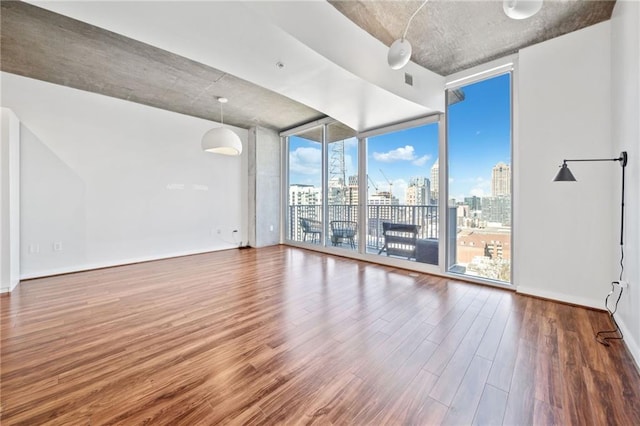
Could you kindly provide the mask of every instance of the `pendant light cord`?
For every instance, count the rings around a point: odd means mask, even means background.
[[[413,19],[420,10],[425,6],[428,1],[429,0],[424,0],[423,2],[418,8],[411,16],[408,21],[403,34],[402,39],[402,40],[406,39],[406,35],[408,31],[410,25]]]

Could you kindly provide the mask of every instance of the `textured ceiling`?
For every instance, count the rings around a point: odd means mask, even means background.
[[[416,15],[411,24],[406,37],[413,46],[412,61],[426,68],[444,76],[517,52],[522,48],[610,19],[616,0],[545,0],[541,10],[531,18],[520,20],[510,19],[503,13],[503,1],[430,0]],[[388,46],[402,36],[409,18],[418,8],[423,1],[353,0],[328,0],[331,4],[352,21]]]
[[[286,129],[321,118],[324,114],[290,98],[201,63],[115,33],[26,3],[1,0],[0,67],[4,71],[211,120],[219,121],[219,107],[215,97],[224,96],[232,101],[225,106],[225,122],[243,128],[259,125],[277,130]],[[502,11],[502,1],[431,0],[415,17],[407,36],[413,47],[413,61],[429,70],[446,75],[513,53],[524,47],[609,19],[615,2],[590,0],[545,0],[542,10],[532,18],[519,21],[508,19]],[[335,8],[384,44],[389,45],[401,35],[408,19],[422,2],[418,1],[348,1],[330,1]],[[344,135],[353,133],[345,128]],[[150,8],[156,2],[148,2]]]
[[[245,128],[257,125],[280,130],[321,118],[324,114],[288,98],[218,70],[183,57],[77,20],[23,2],[3,1],[1,3],[1,70],[7,72],[118,98],[215,121],[220,121],[220,107],[216,97],[226,97],[233,101],[224,106],[224,121],[229,124]]]

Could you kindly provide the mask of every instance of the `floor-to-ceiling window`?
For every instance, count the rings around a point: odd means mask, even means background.
[[[286,171],[285,240],[291,243],[315,245],[323,250],[357,254],[383,263],[411,268],[409,261],[420,271],[457,275],[500,283],[511,283],[512,121],[511,65],[504,65],[483,79],[476,76],[465,78],[461,84],[448,83],[446,112],[385,127],[359,133],[329,118],[283,133],[286,149]]]
[[[367,253],[437,265],[440,221],[438,208],[439,200],[438,175],[439,137],[438,116],[426,123],[382,131],[367,138]]]
[[[298,242],[349,250],[358,250],[359,202],[358,141],[355,137],[355,131],[334,120],[325,119],[308,126],[303,126],[284,135],[287,149],[286,170],[287,181],[286,228],[285,239],[291,242]]]
[[[354,131],[337,122],[326,124],[327,156],[327,212],[328,228],[326,234],[326,245],[338,248],[345,248],[351,250],[357,250],[359,237],[358,232],[359,181],[358,168],[358,142]]]
[[[288,183],[287,222],[286,227],[288,240],[321,245],[324,233],[323,224],[323,148],[324,126],[316,126],[288,137]]]
[[[331,119],[283,133],[287,153],[286,164],[287,189],[285,240],[294,243],[304,243],[339,250],[347,250],[366,255],[382,256],[390,262],[409,261],[436,266],[440,264],[440,241],[441,225],[445,223],[439,210],[440,200],[438,156],[439,156],[441,115],[432,116],[362,134],[358,140],[355,131]]]
[[[464,102],[449,103],[447,114],[447,186],[449,214],[447,262],[448,271],[457,274],[502,282],[511,282],[512,184],[512,121],[511,73],[509,72],[456,88],[464,93]],[[453,95],[451,88],[448,97]]]

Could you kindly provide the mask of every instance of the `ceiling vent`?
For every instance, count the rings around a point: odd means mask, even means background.
[[[404,76],[405,84],[410,85],[408,86],[413,86],[413,77],[411,74],[405,73]]]

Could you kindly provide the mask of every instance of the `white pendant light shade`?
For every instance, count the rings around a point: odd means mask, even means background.
[[[398,70],[406,66],[409,61],[411,57],[412,51],[412,47],[408,40],[404,39],[398,39],[390,46],[387,57],[389,66],[394,70]]]
[[[505,14],[510,18],[519,20],[528,18],[534,15],[541,9],[544,0],[503,0],[503,9]]]
[[[240,155],[242,152],[242,144],[238,135],[228,128],[223,127],[219,127],[210,130],[205,133],[202,139],[202,149],[208,152],[226,155]]]
[[[203,136],[201,144],[202,150],[213,153],[227,155],[236,156],[242,154],[242,144],[238,135],[230,129],[223,127],[217,127],[206,132]],[[223,104],[228,103],[228,98],[220,97],[216,99],[220,103],[221,115],[221,124],[224,125]]]

